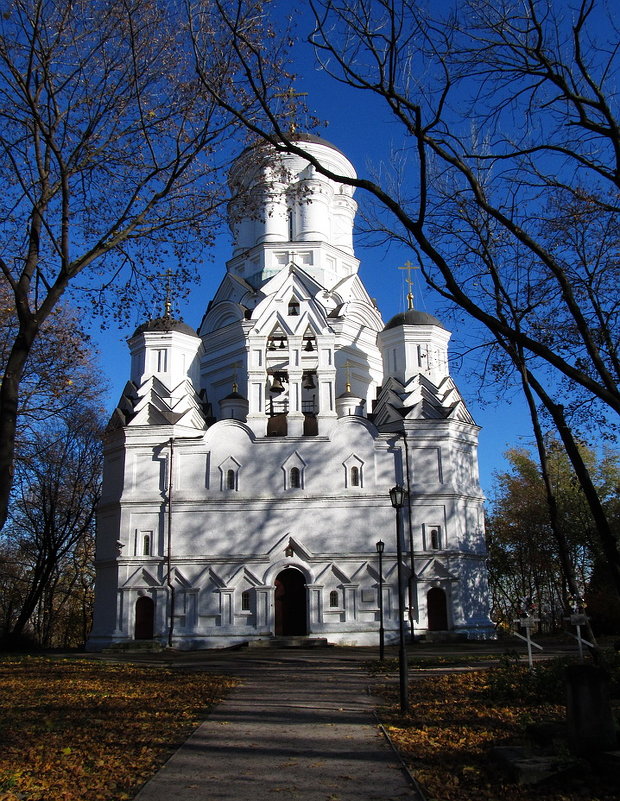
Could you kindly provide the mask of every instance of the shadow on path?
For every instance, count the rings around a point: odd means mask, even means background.
[[[209,717],[136,796],[135,801],[270,801],[380,801],[419,798],[372,717],[376,701],[368,692],[368,677],[362,665],[364,657],[352,649],[329,649],[320,653],[314,650],[303,652],[272,652],[267,656],[255,656],[249,651],[195,654],[177,662],[179,667],[207,669],[239,677],[242,683]]]

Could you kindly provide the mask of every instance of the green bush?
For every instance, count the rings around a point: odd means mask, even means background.
[[[575,660],[568,658],[561,658],[535,663],[532,669],[508,656],[503,658],[498,666],[488,671],[488,686],[484,693],[492,700],[506,703],[526,705],[540,703],[566,703],[566,686],[565,673],[567,665]]]
[[[575,657],[564,657],[535,663],[531,670],[513,655],[509,654],[503,657],[498,666],[487,671],[488,685],[484,692],[487,697],[495,701],[520,705],[543,703],[566,704],[566,667],[575,662]],[[599,651],[596,660],[610,675],[610,690],[612,697],[620,698],[620,654],[613,651]]]

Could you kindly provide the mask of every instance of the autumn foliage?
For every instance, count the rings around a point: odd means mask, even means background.
[[[489,670],[474,670],[427,675],[411,682],[409,715],[400,715],[395,686],[387,685],[383,690],[390,704],[381,716],[390,737],[430,801],[496,801],[505,797],[515,801],[609,801],[617,798],[617,777],[608,775],[584,761],[574,762],[570,770],[535,785],[520,785],[508,780],[489,753],[494,746],[521,745],[537,750],[531,739],[531,732],[539,726],[557,724],[560,729],[566,718],[564,684],[556,679],[563,664],[537,667],[537,673],[531,674],[524,665],[505,665]],[[558,744],[565,757],[570,758],[565,744]]]
[[[202,672],[191,672],[139,665],[109,664],[88,660],[53,660],[36,656],[21,659],[7,658],[0,660],[0,706],[3,710],[0,734],[0,801],[121,801],[133,798],[139,788],[204,718],[209,710],[234,683],[231,679]]]

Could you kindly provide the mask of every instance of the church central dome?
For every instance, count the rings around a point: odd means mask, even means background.
[[[229,223],[234,238],[233,257],[228,263],[227,269],[257,288],[284,268],[294,263],[328,288],[357,271],[359,264],[353,252],[353,226],[357,205],[353,198],[353,188],[324,176],[311,161],[297,154],[276,152],[274,148],[263,144],[246,149],[233,165],[229,174],[229,182],[233,197],[229,204]],[[354,178],[356,174],[352,164],[337,147],[315,135],[301,133],[294,136],[311,159],[334,174]]]

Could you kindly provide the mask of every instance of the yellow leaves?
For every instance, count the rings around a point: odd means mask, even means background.
[[[0,706],[3,710],[3,735],[0,739],[0,800],[8,801],[128,801],[168,755],[170,746],[182,741],[206,715],[208,710],[235,683],[230,679],[197,672],[193,673],[128,665],[109,665],[86,660],[60,662],[41,658],[11,659],[0,659]]]
[[[405,716],[399,713],[394,685],[388,685],[384,691],[393,705],[382,714],[386,730],[416,778],[423,786],[430,801],[495,801],[504,797],[519,801],[583,801],[584,794],[567,792],[567,787],[540,786],[530,787],[505,784],[494,771],[488,755],[492,745],[522,740],[526,721],[542,719],[563,719],[564,709],[550,704],[545,705],[512,707],[489,700],[487,674],[483,671],[472,671],[467,673],[435,675],[412,681],[410,687],[410,713]],[[612,798],[604,794],[588,796],[602,800]]]

